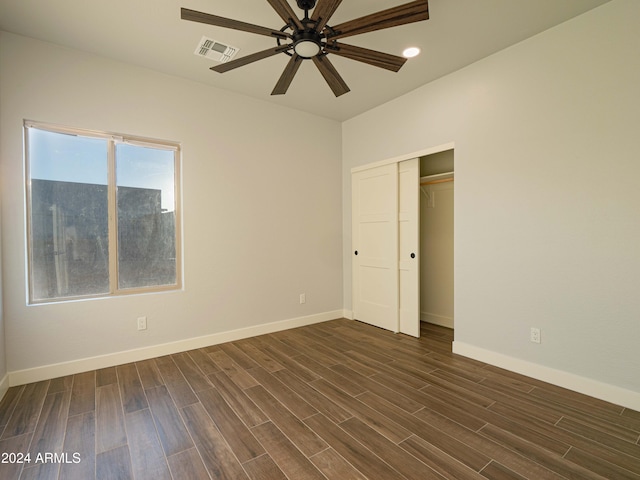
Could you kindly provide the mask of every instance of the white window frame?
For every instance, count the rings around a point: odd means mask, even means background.
[[[27,303],[33,305],[110,297],[181,290],[183,282],[182,222],[181,189],[181,147],[180,143],[129,135],[111,133],[24,120],[24,146],[26,221],[27,267]],[[32,200],[29,147],[29,132],[30,128],[57,133],[107,140],[107,153],[108,173],[107,188],[108,194],[109,292],[74,296],[69,296],[38,299],[33,298],[34,289],[32,271]],[[174,187],[175,217],[176,283],[169,285],[156,285],[145,287],[119,288],[118,283],[118,241],[116,165],[115,146],[119,143],[174,151]]]

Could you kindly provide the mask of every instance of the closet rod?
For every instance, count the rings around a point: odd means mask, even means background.
[[[441,183],[450,182],[454,181],[454,178],[446,178],[444,179],[439,179],[423,182],[420,183],[420,186],[423,186],[428,185]]]

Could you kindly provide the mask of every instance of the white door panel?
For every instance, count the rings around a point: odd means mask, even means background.
[[[352,173],[352,195],[353,289],[353,308],[354,318],[379,327],[398,332],[398,272],[397,268],[398,236],[398,172],[396,163]]]
[[[398,163],[399,197],[399,242],[398,257],[399,279],[399,332],[418,337],[420,333],[420,300],[419,279],[420,275],[419,268],[419,221],[420,217],[419,208],[419,159],[416,158]]]

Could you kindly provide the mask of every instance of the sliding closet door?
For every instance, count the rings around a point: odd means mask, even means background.
[[[352,173],[352,228],[353,311],[355,319],[395,332],[399,331],[398,318],[398,168],[396,163]]]
[[[403,161],[398,164],[399,198],[399,242],[398,257],[399,279],[399,332],[418,337],[420,336],[420,297],[419,280],[420,276],[419,265],[419,222],[420,218],[419,207],[420,200],[419,195],[419,158]]]

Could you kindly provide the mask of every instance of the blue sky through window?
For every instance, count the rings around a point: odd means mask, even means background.
[[[30,128],[29,137],[30,176],[34,179],[105,185],[108,183],[108,162],[107,158],[108,140],[103,138],[94,138]],[[162,190],[162,209],[170,212],[175,210],[174,188],[175,184],[174,159],[174,151],[121,143],[116,143],[116,186],[121,186]]]

